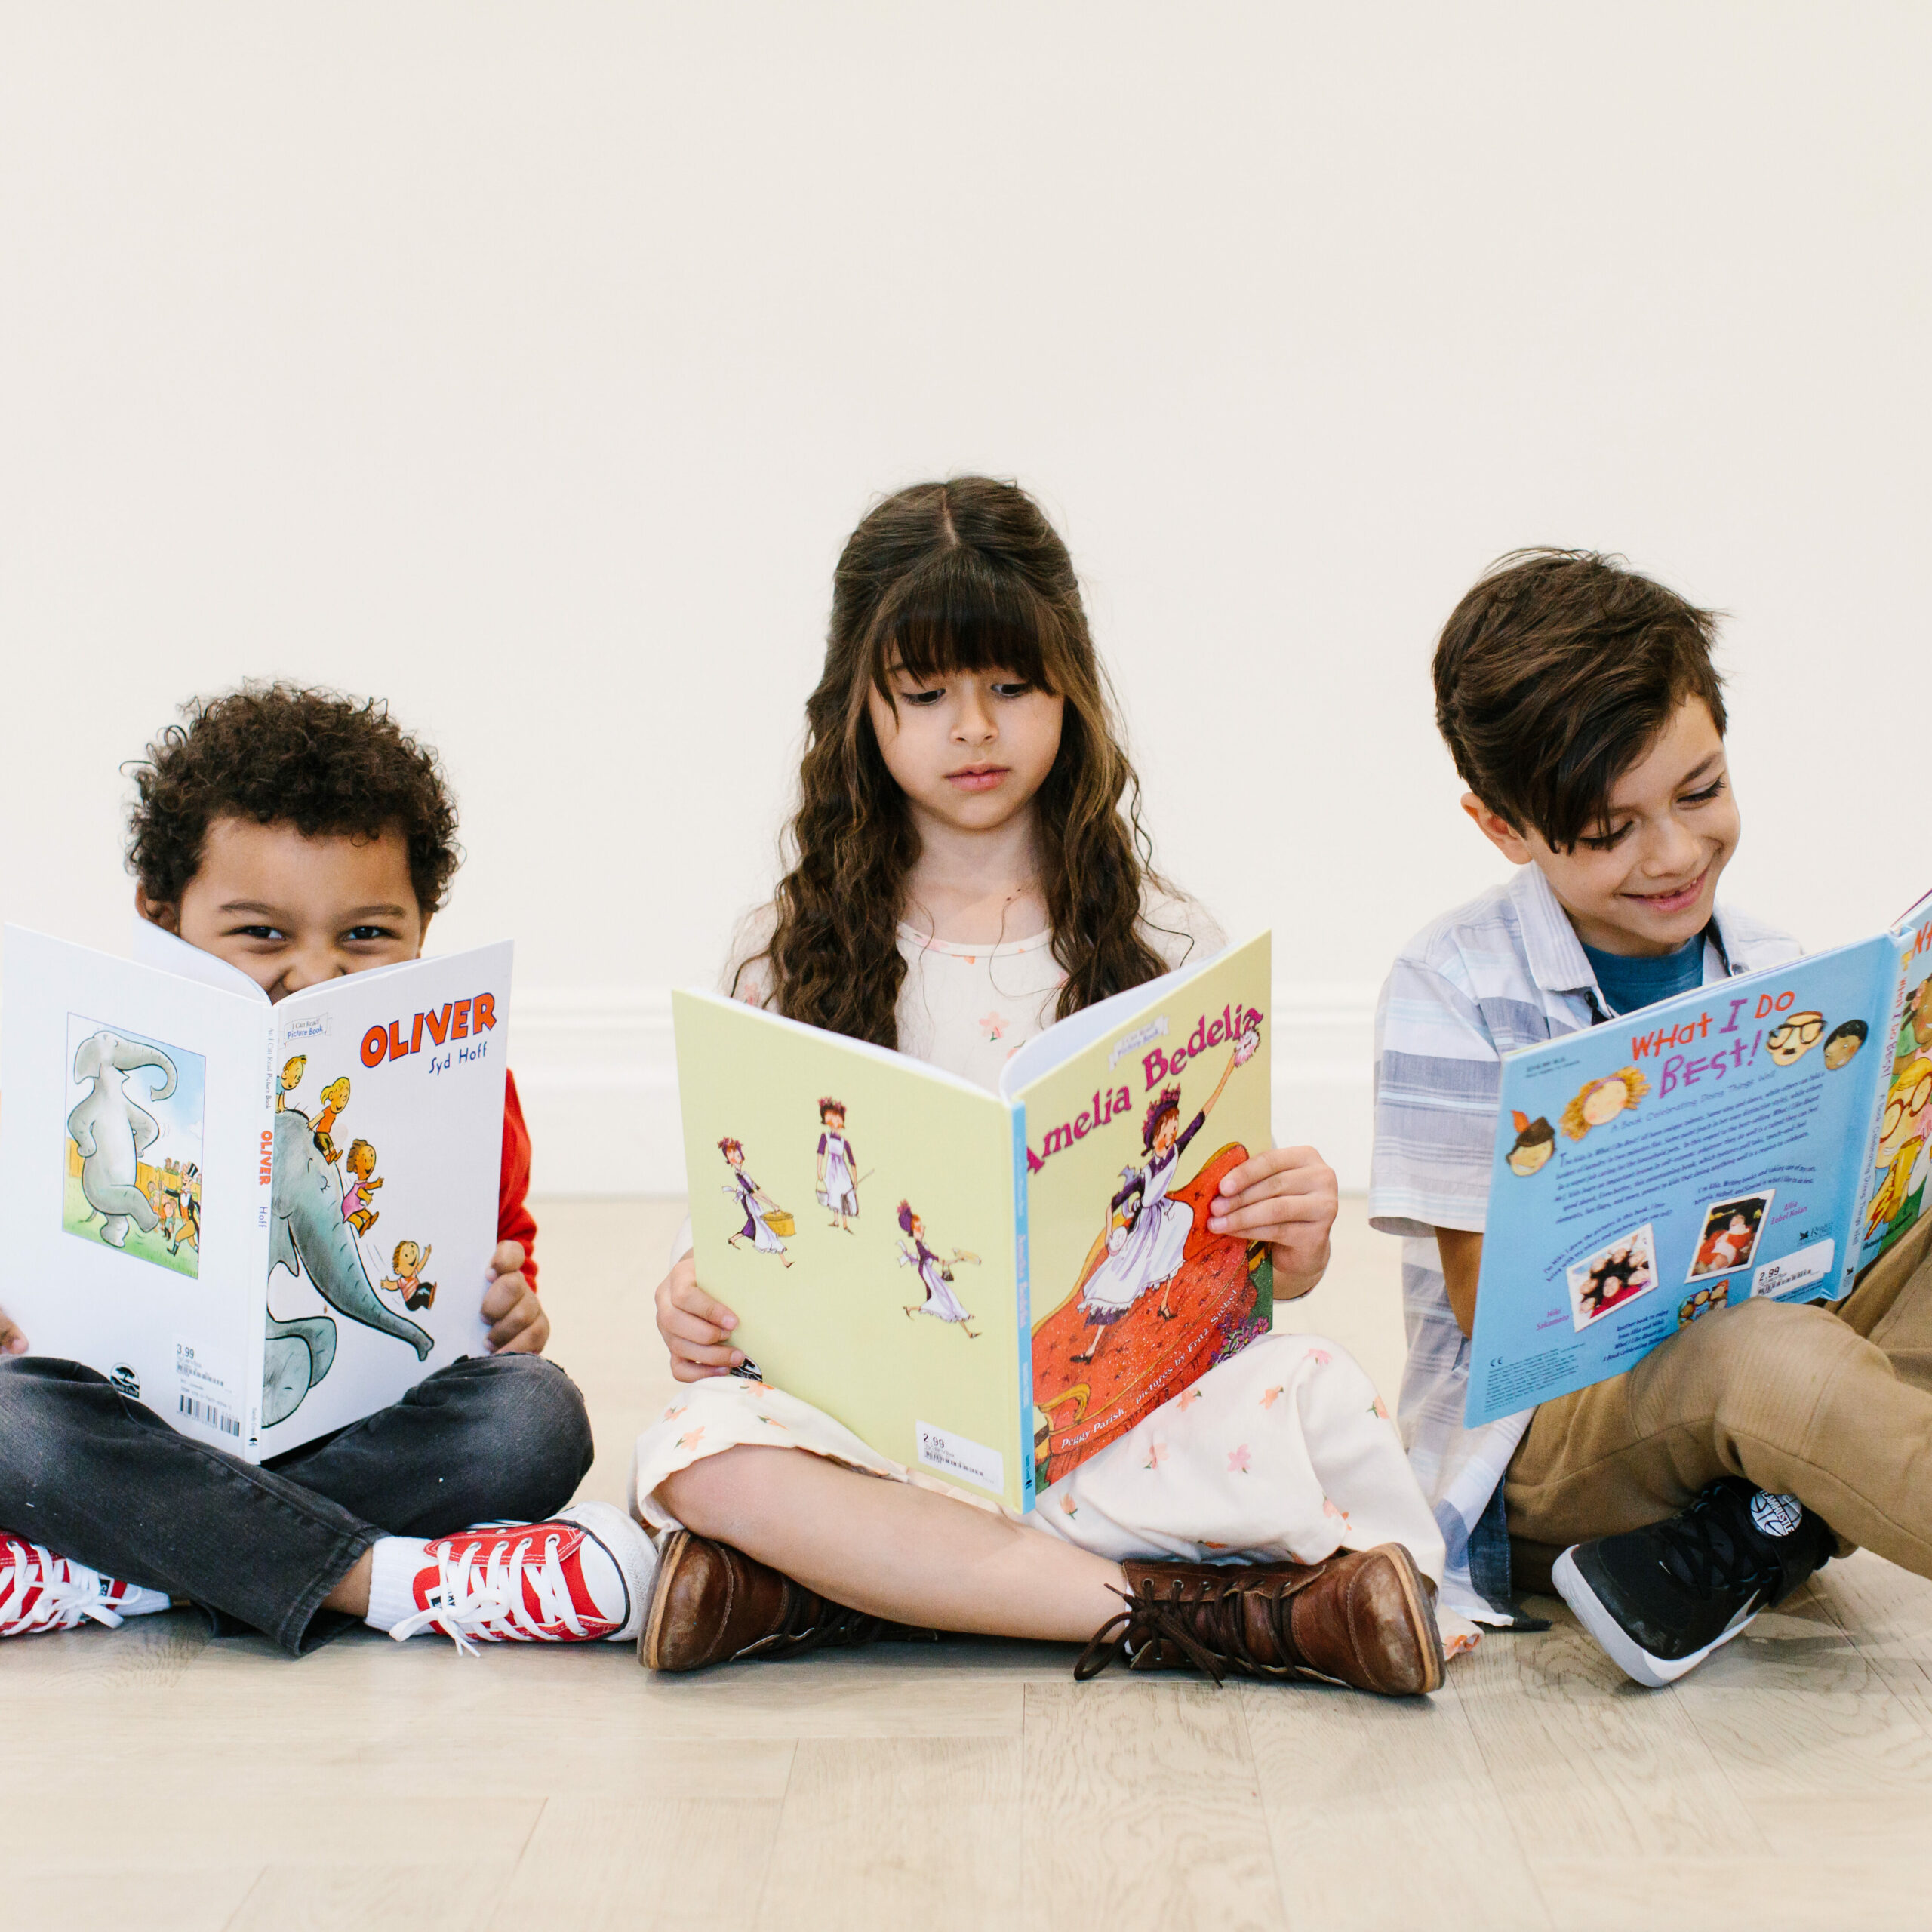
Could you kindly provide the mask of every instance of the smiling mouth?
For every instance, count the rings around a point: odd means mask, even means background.
[[[966,768],[947,774],[947,781],[956,789],[971,792],[983,791],[994,788],[1008,775],[1009,768],[995,765],[983,765]]]
[[[1708,872],[1701,873],[1687,884],[1659,894],[1626,894],[1623,896],[1651,911],[1667,914],[1683,909],[1694,903],[1702,892]]]

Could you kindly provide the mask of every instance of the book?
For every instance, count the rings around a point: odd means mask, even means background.
[[[1266,937],[1096,1004],[1034,1037],[1008,1060],[996,1093],[894,1051],[817,1030],[742,1003],[697,992],[674,995],[674,1019],[698,1278],[738,1314],[747,1372],[824,1410],[879,1454],[1017,1509],[1271,1326],[1272,1274],[1266,1246],[1208,1231],[1206,1213],[1223,1174],[1269,1145],[1269,939]]]
[[[1776,968],[1715,983],[1504,1058],[1466,1410],[1470,1426],[1497,1419],[1620,1373],[1684,1326],[1751,1299],[1837,1300],[1924,1211],[1932,1116],[1932,896],[1877,937]]]
[[[488,1346],[480,1308],[496,1235],[512,949],[508,943],[333,978],[272,1002],[248,975],[144,921],[135,922],[133,958],[121,958],[11,925],[6,930],[0,1069],[0,1214],[10,1232],[0,1254],[0,1300],[39,1352],[91,1366],[186,1435],[255,1463],[283,1453],[395,1401],[423,1376]]]

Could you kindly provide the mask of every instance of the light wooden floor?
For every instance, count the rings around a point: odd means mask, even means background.
[[[1562,1612],[1547,1635],[1488,1639],[1428,1703],[1390,1703],[1317,1688],[1230,1687],[1121,1675],[1077,1687],[1054,1647],[974,1644],[923,1653],[891,1648],[653,1681],[626,1647],[499,1649],[466,1660],[445,1643],[355,1635],[296,1665],[255,1641],[211,1644],[189,1614],[0,1645],[0,1927],[14,1928],[469,1927],[877,1927],[904,1932],[983,1926],[1366,1927],[1901,1927],[1932,1918],[1932,1586],[1863,1555],[1822,1577],[1674,1690],[1629,1687]],[[557,1355],[586,1389],[604,1451],[586,1491],[617,1500],[632,1434],[664,1390],[648,1303],[674,1211],[555,1203],[542,1218]],[[1298,1317],[1350,1344],[1391,1393],[1399,1344],[1392,1244],[1369,1235],[1349,1202],[1335,1274]]]

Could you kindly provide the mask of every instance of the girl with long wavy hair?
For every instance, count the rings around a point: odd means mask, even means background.
[[[1443,1544],[1372,1384],[1338,1345],[1285,1334],[1256,1342],[1050,1488],[1021,1521],[879,1456],[810,1404],[739,1376],[734,1315],[703,1291],[687,1251],[657,1291],[657,1320],[685,1394],[638,1442],[632,1506],[657,1537],[660,1559],[639,1654],[651,1667],[675,1670],[917,1629],[1088,1641],[1082,1672],[1112,1660],[1337,1678],[1381,1691],[1428,1690],[1440,1682],[1444,1651],[1427,1580],[1440,1575]],[[900,491],[864,518],[839,559],[824,669],[813,693],[786,871],[771,903],[741,933],[725,982],[734,995],[809,1024],[902,1051],[992,1088],[1009,1054],[1056,1020],[1220,947],[1219,929],[1153,870],[1137,795],[1067,550],[1034,501],[1015,485],[971,476]],[[1324,1272],[1337,1197],[1333,1172],[1305,1146],[1258,1153],[1223,1180],[1208,1226],[1270,1244],[1278,1300],[1306,1293]]]

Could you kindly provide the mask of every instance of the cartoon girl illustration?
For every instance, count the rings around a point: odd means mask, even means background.
[[[1555,1134],[1547,1118],[1540,1117],[1533,1122],[1520,1110],[1512,1110],[1512,1118],[1517,1131],[1517,1139],[1505,1158],[1512,1173],[1525,1177],[1534,1174],[1546,1165],[1555,1152]]]
[[[817,1149],[817,1201],[830,1212],[830,1226],[851,1233],[857,1232],[851,1224],[859,1212],[856,1159],[851,1143],[844,1134],[846,1110],[842,1102],[827,1096],[819,1101],[819,1115],[823,1128]]]
[[[1637,1068],[1631,1066],[1607,1078],[1591,1082],[1581,1089],[1565,1108],[1561,1118],[1564,1132],[1574,1140],[1582,1140],[1592,1128],[1604,1125],[1628,1108],[1633,1108],[1651,1091],[1647,1079]]]
[[[347,1153],[347,1165],[352,1179],[343,1193],[342,1212],[343,1220],[351,1223],[358,1235],[367,1233],[380,1215],[370,1204],[374,1192],[385,1184],[374,1175],[377,1158],[377,1150],[365,1140],[358,1138],[352,1141]]]
[[[1841,1023],[1826,1038],[1823,1060],[1828,1070],[1837,1071],[1853,1060],[1869,1035],[1867,1025],[1863,1020],[1854,1019]]]
[[[334,1164],[340,1157],[330,1131],[349,1101],[351,1083],[345,1075],[323,1088],[321,1094],[324,1109],[315,1124],[314,1143],[328,1164]]]
[[[977,1257],[956,1250],[951,1261],[943,1261],[925,1244],[924,1220],[902,1199],[897,1212],[899,1227],[913,1244],[909,1249],[903,1240],[899,1244],[898,1265],[914,1266],[926,1291],[923,1303],[905,1306],[908,1318],[923,1312],[943,1321],[958,1325],[970,1339],[977,1339],[978,1332],[968,1325],[974,1318],[958,1299],[953,1288],[953,1263],[977,1260]]]
[[[398,1243],[393,1254],[392,1265],[397,1270],[395,1278],[383,1279],[382,1287],[401,1294],[404,1308],[411,1311],[432,1306],[437,1289],[437,1284],[421,1282],[420,1278],[433,1247],[419,1246],[412,1241],[405,1240]]]
[[[286,1096],[298,1087],[305,1075],[306,1060],[305,1055],[297,1055],[287,1061],[279,1078],[275,1107],[278,1112],[285,1110]]]
[[[1108,1330],[1153,1289],[1161,1291],[1161,1318],[1174,1318],[1167,1297],[1181,1266],[1194,1218],[1191,1209],[1167,1198],[1177,1178],[1180,1157],[1204,1124],[1236,1069],[1259,1048],[1259,1033],[1251,1029],[1237,1041],[1218,1083],[1204,1104],[1184,1129],[1180,1126],[1180,1088],[1164,1088],[1148,1109],[1142,1130],[1146,1162],[1121,1169],[1123,1184],[1109,1202],[1106,1257],[1088,1277],[1080,1293],[1080,1309],[1090,1325],[1084,1349],[1069,1358],[1075,1362],[1092,1362]]]
[[[728,1135],[718,1142],[719,1149],[733,1171],[734,1180],[721,1190],[734,1199],[744,1216],[744,1226],[727,1238],[734,1248],[749,1238],[757,1252],[777,1254],[787,1269],[794,1264],[771,1222],[773,1218],[783,1214],[744,1171],[744,1153],[741,1142]]]

